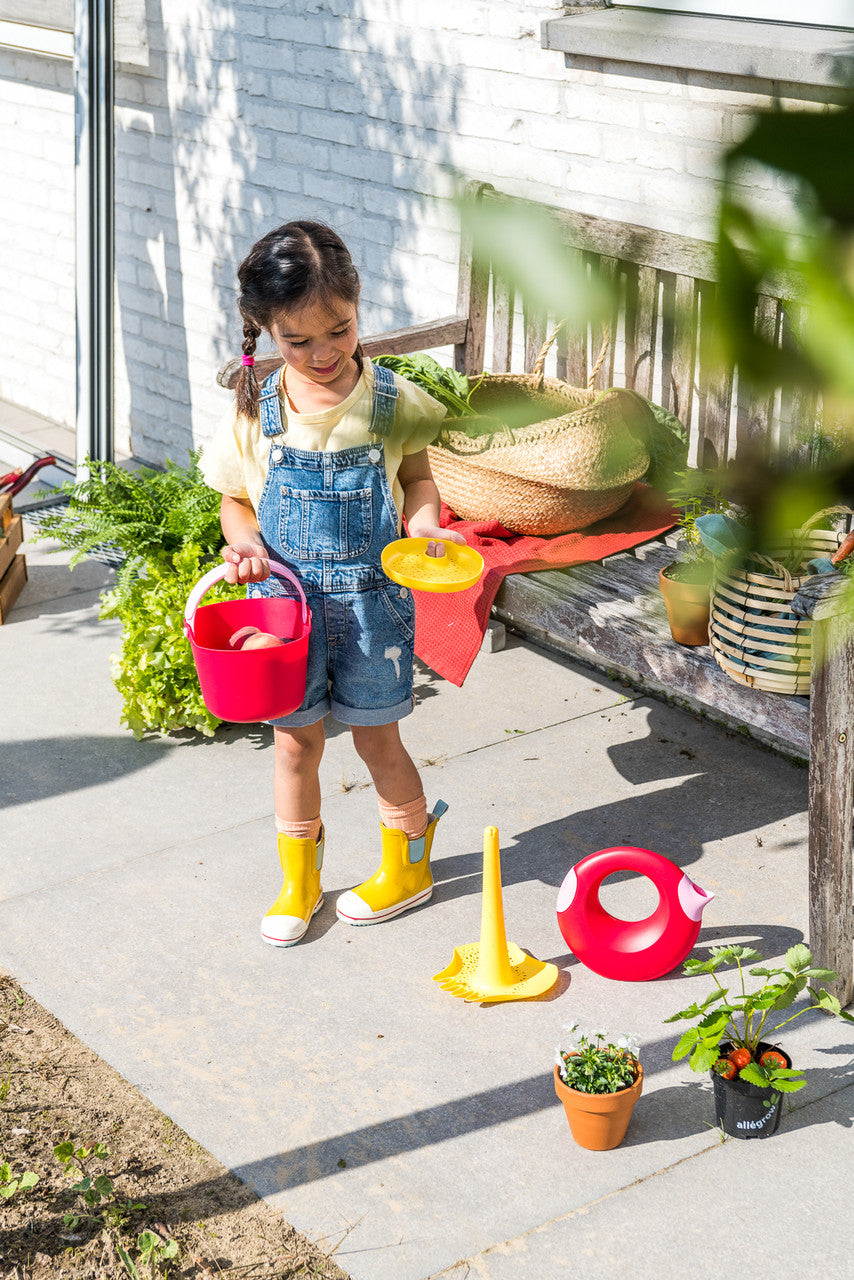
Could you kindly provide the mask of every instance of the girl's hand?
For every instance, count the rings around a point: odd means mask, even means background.
[[[434,525],[414,526],[410,523],[408,527],[410,536],[430,539],[426,551],[429,556],[441,556],[445,554],[444,542],[451,542],[462,545],[466,545],[466,538],[460,533]]]
[[[251,582],[261,581],[269,577],[270,572],[267,552],[262,543],[243,542],[229,545],[223,548],[222,555],[226,563],[225,581],[232,585],[241,585]]]
[[[398,474],[398,478],[404,491],[404,510],[409,536],[430,539],[426,553],[433,556],[441,556],[445,554],[444,542],[450,542],[465,545],[466,539],[462,534],[442,528],[439,524],[440,496],[430,471],[428,456],[425,448],[417,453],[404,455]]]

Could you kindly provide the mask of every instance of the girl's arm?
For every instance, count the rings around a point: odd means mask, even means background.
[[[426,449],[417,453],[404,455],[397,475],[404,493],[404,511],[410,536],[437,539],[462,544],[466,541],[462,534],[442,528],[439,523],[440,495],[432,475]],[[428,546],[428,554],[443,555],[444,549],[438,543],[435,548]]]
[[[228,544],[221,552],[226,563],[225,581],[233,585],[263,580],[269,576],[268,553],[262,541],[255,511],[249,501],[223,495],[221,504],[220,519],[222,530]]]

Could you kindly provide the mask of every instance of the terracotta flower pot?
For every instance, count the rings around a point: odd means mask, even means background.
[[[666,606],[672,637],[676,642],[686,646],[701,646],[709,643],[710,587],[708,583],[683,581],[667,576],[667,569],[672,566],[667,566],[659,572],[659,584]]]
[[[564,1083],[555,1064],[554,1077],[556,1094],[563,1104],[574,1140],[579,1146],[591,1150],[607,1150],[617,1147],[624,1138],[636,1103],[642,1092],[643,1080],[643,1067],[639,1064],[634,1084],[615,1093],[589,1094],[571,1088]]]

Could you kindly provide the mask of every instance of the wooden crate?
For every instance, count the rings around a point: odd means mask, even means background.
[[[3,530],[0,539],[0,581],[8,570],[23,539],[22,517],[13,515],[8,524]]]
[[[23,539],[23,526],[22,517],[14,514],[12,498],[9,494],[1,494],[0,499],[0,626],[6,621],[27,579],[26,556],[17,553]]]
[[[0,625],[6,622],[15,602],[27,580],[27,572],[25,556],[20,554],[15,556],[10,566],[0,581]]]

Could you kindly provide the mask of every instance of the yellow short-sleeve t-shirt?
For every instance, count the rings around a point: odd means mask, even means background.
[[[259,424],[232,409],[224,418],[210,443],[203,448],[200,464],[206,482],[214,489],[228,496],[249,501],[257,513],[267,475],[270,440],[263,435]],[[366,359],[355,387],[344,401],[330,409],[310,414],[295,414],[280,394],[285,447],[309,451],[337,451],[369,443],[374,383],[373,365]],[[435,438],[446,410],[423,389],[394,374],[395,385],[398,391],[393,432],[384,441],[385,463],[393,499],[400,516],[403,506],[403,493],[397,474],[404,455],[420,452]]]

